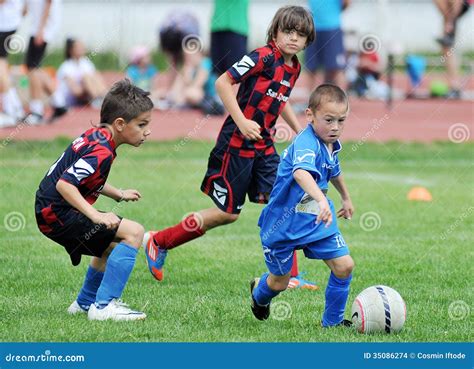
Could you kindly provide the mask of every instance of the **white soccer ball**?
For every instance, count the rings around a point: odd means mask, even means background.
[[[362,333],[372,333],[381,332],[389,333],[398,332],[402,329],[406,319],[406,305],[399,293],[395,290],[389,287],[381,285],[372,286],[362,291],[356,298],[353,304],[351,313],[352,321],[356,329]]]

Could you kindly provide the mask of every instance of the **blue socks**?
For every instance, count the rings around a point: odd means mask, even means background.
[[[89,309],[90,305],[96,301],[96,297],[97,291],[103,279],[104,273],[95,269],[89,265],[85,278],[83,285],[77,297],[77,301],[80,306],[85,310]]]
[[[262,306],[267,305],[271,302],[272,298],[276,297],[281,291],[275,291],[270,288],[267,283],[267,279],[270,273],[266,273],[261,276],[258,286],[255,287],[253,291],[253,297],[258,305]]]
[[[120,298],[134,266],[138,250],[124,243],[119,243],[113,250],[108,258],[106,268],[102,282],[97,292],[96,300],[96,304],[99,308],[103,308],[108,305],[111,300],[115,298]]]
[[[337,277],[331,272],[325,294],[325,308],[322,321],[323,328],[336,325],[343,321],[345,308],[350,288],[350,283],[352,279],[352,275],[345,279],[341,279]]]

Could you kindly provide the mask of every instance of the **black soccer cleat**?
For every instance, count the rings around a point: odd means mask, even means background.
[[[253,296],[253,291],[257,283],[258,279],[259,278],[254,278],[250,283],[250,289],[252,302],[251,305],[251,309],[254,316],[259,320],[266,320],[269,318],[270,314],[270,304],[266,305],[258,305]]]
[[[352,327],[353,324],[352,321],[346,319],[342,319],[344,320],[342,321],[337,325],[335,326],[341,326],[349,328]]]
[[[341,327],[351,328],[353,324],[352,321],[345,319],[344,318],[341,322],[333,326],[325,327],[323,325],[322,320],[321,322],[321,326],[324,328],[328,328]]]

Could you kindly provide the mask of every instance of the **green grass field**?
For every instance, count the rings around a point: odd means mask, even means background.
[[[167,259],[165,281],[159,284],[149,274],[142,251],[123,297],[132,307],[145,310],[148,315],[147,321],[133,323],[89,322],[85,316],[68,316],[66,309],[75,298],[82,283],[88,259],[84,257],[81,266],[72,267],[64,250],[40,234],[35,223],[33,205],[36,188],[46,171],[68,144],[68,139],[40,143],[4,143],[0,148],[0,266],[1,287],[0,300],[0,341],[122,341],[133,342],[156,341],[240,341],[329,342],[340,341],[363,342],[386,341],[467,341],[472,339],[472,254],[474,195],[473,144],[440,143],[428,145],[391,143],[383,145],[369,144],[358,146],[346,143],[340,158],[356,209],[356,215],[352,221],[341,221],[340,226],[356,264],[346,316],[356,295],[367,286],[385,284],[398,290],[407,303],[408,318],[404,329],[400,334],[365,336],[343,328],[324,330],[319,326],[328,271],[323,262],[300,259],[300,269],[307,272],[307,278],[321,285],[321,291],[294,290],[283,293],[274,302],[291,309],[291,315],[260,322],[254,319],[249,308],[248,281],[265,270],[256,223],[262,206],[247,203],[238,222],[212,231],[190,244],[172,251]],[[108,181],[118,187],[139,189],[144,197],[138,203],[118,204],[107,198],[100,199],[96,205],[102,210],[111,210],[143,224],[146,229],[159,229],[176,223],[188,212],[211,206],[211,201],[198,191],[212,142],[147,143],[141,148],[121,147]],[[434,201],[430,203],[410,202],[405,199],[408,191],[413,185],[423,185],[431,191]],[[332,189],[329,194],[337,205],[337,193]]]

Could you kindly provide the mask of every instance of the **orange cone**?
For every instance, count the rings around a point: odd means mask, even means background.
[[[422,187],[414,187],[408,192],[407,197],[407,199],[411,201],[424,201],[428,202],[432,201],[432,196],[431,194],[426,188]]]

